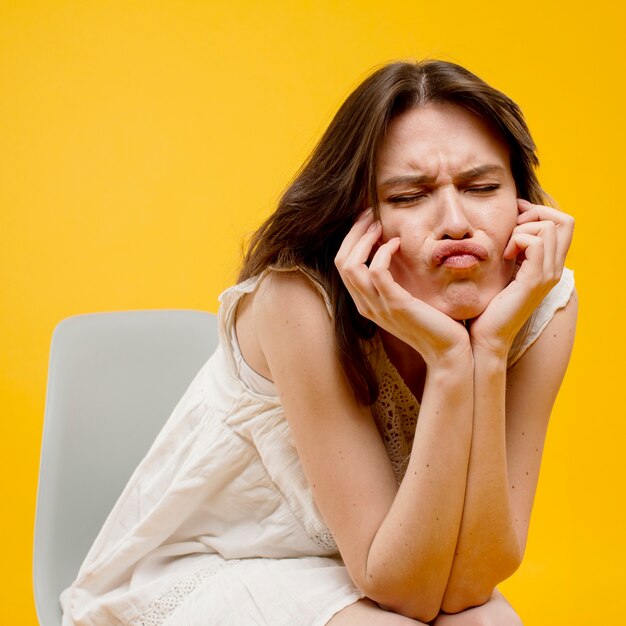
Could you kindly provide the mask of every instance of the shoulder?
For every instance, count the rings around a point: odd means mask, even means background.
[[[578,297],[576,289],[572,286],[572,290],[566,303],[555,311],[535,341],[526,353],[522,356],[520,360],[524,359],[524,357],[534,353],[545,352],[546,356],[550,354],[555,355],[561,353],[565,353],[569,357],[573,344],[578,312]]]
[[[276,361],[289,362],[305,351],[310,355],[313,351],[317,357],[322,357],[322,351],[328,359],[329,351],[334,350],[334,336],[333,325],[324,291],[320,284],[303,271],[269,271],[259,282],[255,290],[242,298],[237,309],[236,330],[240,348],[245,360],[258,372],[271,380],[275,380]]]
[[[306,313],[309,309],[325,311],[328,318],[329,312],[326,303],[326,293],[321,283],[310,274],[298,269],[291,270],[278,270],[268,272],[258,286],[254,299],[255,310],[260,314],[274,315],[279,311],[288,315],[293,312]]]
[[[260,283],[257,290],[250,299],[249,304],[250,310],[259,334],[259,340],[262,345],[281,338],[275,335],[295,337],[300,335],[304,338],[332,332],[332,322],[323,289],[313,278],[301,271],[270,271]]]
[[[556,317],[555,326],[568,320],[575,325],[577,310],[577,302],[574,283],[574,273],[565,267],[560,280],[546,296],[541,303],[535,310],[515,339],[508,356],[508,368],[512,366],[525,355],[528,350],[543,336],[545,340],[541,342],[546,344],[544,334]]]
[[[566,359],[565,366],[572,350],[575,334],[578,311],[578,296],[575,288],[573,288],[567,303],[556,311],[537,339],[519,361],[523,362],[526,358],[535,360],[545,357],[546,363],[554,366],[557,358]]]
[[[536,383],[550,394],[556,394],[564,376],[571,354],[574,341],[578,309],[578,297],[574,287],[567,303],[556,311],[536,339],[521,356],[510,370],[510,378],[512,382],[523,381],[527,384]]]

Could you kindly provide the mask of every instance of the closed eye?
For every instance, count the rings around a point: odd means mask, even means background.
[[[388,198],[388,202],[392,204],[409,204],[414,203],[426,197],[426,194],[414,194],[408,195],[395,196]]]
[[[499,184],[492,184],[494,185],[489,185],[477,187],[471,187],[467,189],[469,191],[473,193],[487,193],[492,192],[497,190],[502,186]]]

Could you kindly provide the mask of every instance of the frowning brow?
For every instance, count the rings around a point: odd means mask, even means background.
[[[436,176],[410,174],[392,177],[385,180],[378,187],[383,188],[396,186],[407,185],[417,186],[427,184],[433,184],[436,180]],[[501,174],[505,173],[505,168],[499,165],[486,164],[468,169],[459,173],[454,176],[454,180],[458,182],[466,182],[491,174]]]
[[[478,166],[459,173],[454,178],[463,182],[475,179],[490,174],[504,174],[506,170],[503,166],[488,164],[486,165]]]

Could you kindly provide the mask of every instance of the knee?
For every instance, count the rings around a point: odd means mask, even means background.
[[[491,601],[482,606],[469,609],[456,614],[444,615],[440,615],[434,623],[437,626],[523,626],[522,620],[508,603],[500,603]]]
[[[428,626],[420,621],[407,617],[398,614],[388,613],[386,615],[382,615],[380,622],[381,626]]]
[[[481,616],[475,621],[468,622],[468,626],[523,626],[522,620],[514,610],[509,606],[507,609],[497,613]]]
[[[371,600],[364,598],[350,605],[335,615],[327,624],[327,626],[353,626],[358,624],[358,626],[427,626],[423,622],[385,610]]]
[[[471,615],[469,611],[467,614],[466,619],[459,621],[459,626],[523,626],[522,622],[518,615],[511,608],[511,610],[494,613],[484,613]]]
[[[380,620],[371,623],[381,626],[429,626],[423,622],[416,619],[382,609],[380,609],[376,616],[376,620]],[[369,625],[371,622],[364,622]]]

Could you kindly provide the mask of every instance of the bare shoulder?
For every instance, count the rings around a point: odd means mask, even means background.
[[[558,388],[563,377],[572,351],[574,341],[578,310],[578,298],[575,288],[566,306],[558,310],[538,338],[511,369],[510,373],[512,380],[521,377],[531,377],[548,382],[544,377],[554,380]]]
[[[323,298],[319,290],[310,279],[298,271],[276,271],[267,274],[254,292],[244,296],[240,302],[237,310],[236,329],[239,345],[246,362],[259,373],[270,380],[274,380],[268,360],[268,353],[284,342],[295,347],[302,344],[315,344],[332,342],[332,322]]]
[[[316,319],[321,315],[325,320],[331,321],[320,290],[315,285],[313,280],[299,271],[276,271],[268,274],[259,286],[254,298],[254,307],[256,314],[262,318],[267,317],[270,323],[274,323],[279,319],[283,321],[292,318],[307,320]]]
[[[536,340],[510,369],[507,378],[507,385],[508,391],[514,391],[516,387],[523,387],[531,385],[535,392],[543,391],[550,395],[555,396],[565,374],[572,350],[575,336],[578,308],[578,300],[576,290],[574,290],[566,306],[556,311],[553,317]],[[520,393],[525,393],[523,388]]]

